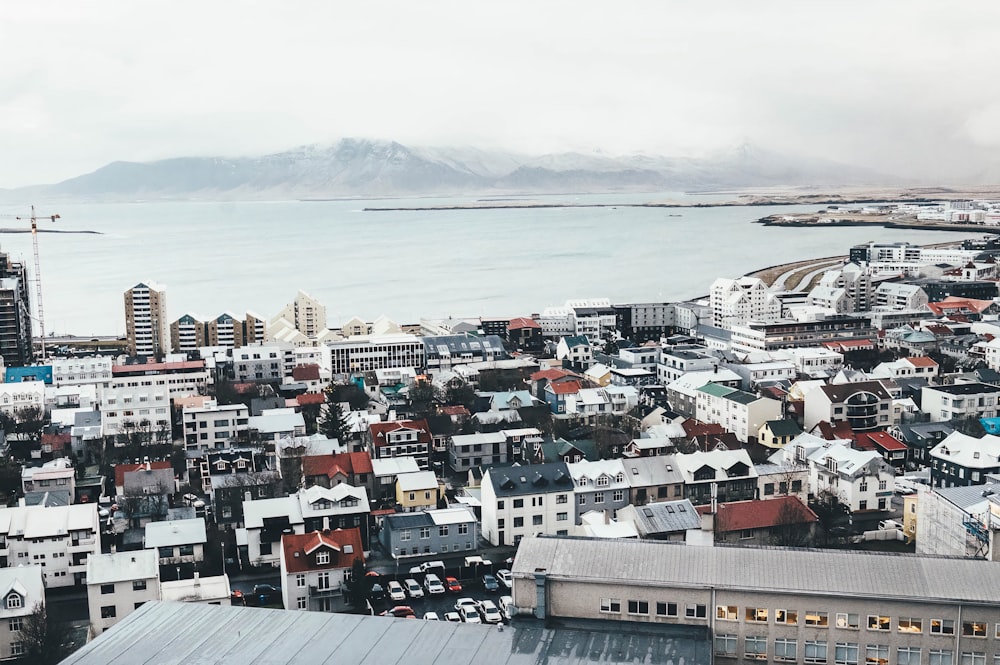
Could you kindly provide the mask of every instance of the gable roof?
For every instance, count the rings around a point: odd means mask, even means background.
[[[517,317],[509,321],[508,330],[513,330],[525,328],[539,329],[542,327],[535,320],[525,317]]]
[[[292,573],[339,568],[350,568],[356,558],[364,562],[364,554],[359,527],[343,529],[319,531],[303,534],[282,534],[281,541],[284,567],[287,572]],[[312,566],[308,556],[322,548],[329,550],[331,557],[329,564],[321,566]]]
[[[545,390],[557,395],[574,394],[579,393],[581,389],[580,384],[576,381],[567,381],[559,383],[550,383],[546,386]]]
[[[124,487],[126,474],[146,469],[147,464],[143,463],[141,464],[118,464],[114,466],[115,478],[115,485],[118,487]],[[158,461],[148,463],[149,469],[153,470],[172,469],[171,461]]]
[[[346,476],[357,474],[372,473],[372,461],[368,452],[351,452],[328,455],[307,455],[302,458],[302,472],[304,477],[324,475],[331,478],[340,473]]]
[[[789,420],[768,420],[765,424],[769,431],[775,436],[781,437],[788,436],[798,436],[802,431],[796,422]]]
[[[422,443],[431,444],[432,438],[426,418],[416,420],[407,420],[386,422],[372,423],[369,425],[369,429],[373,443],[376,447],[386,445],[388,441],[387,435],[392,432],[403,429],[407,429],[417,431],[418,435],[418,441]]]
[[[795,496],[785,496],[770,499],[723,503],[718,505],[715,521],[716,528],[722,532],[731,532],[752,529],[770,528],[783,525],[794,525],[814,523],[818,521],[818,516]],[[711,510],[711,506],[700,506],[699,511]]]
[[[488,470],[487,475],[494,491],[495,496],[500,497],[539,494],[558,491],[567,492],[572,492],[574,488],[573,480],[566,464],[562,462],[549,463],[501,468],[494,467]]]
[[[320,370],[319,365],[313,364],[308,364],[306,365],[298,365],[293,368],[292,373],[292,377],[293,381],[315,381],[320,380]]]

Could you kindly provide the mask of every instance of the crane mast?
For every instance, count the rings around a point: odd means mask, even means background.
[[[35,272],[37,315],[41,345],[42,361],[46,361],[46,345],[45,336],[44,313],[42,293],[42,283],[39,256],[37,225],[38,216],[36,214],[35,208],[32,204],[30,218]],[[55,214],[40,217],[43,219],[47,218],[54,222],[61,217]],[[25,220],[21,217],[16,217],[17,220]]]

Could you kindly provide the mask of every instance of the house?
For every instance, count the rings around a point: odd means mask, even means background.
[[[687,499],[651,502],[641,506],[629,505],[619,510],[618,519],[623,522],[628,521],[634,524],[640,538],[700,544],[705,540],[700,537],[702,532],[702,521],[693,504]]]
[[[205,523],[202,518],[194,519],[170,520],[159,522],[150,522],[145,527],[144,548],[157,552],[159,566],[197,565],[204,561],[204,550],[207,539]]]
[[[368,488],[370,494],[373,489],[373,480],[372,459],[366,450],[365,452],[353,452],[325,455],[307,455],[302,458],[302,477],[305,488],[316,484],[328,488],[344,483],[354,486],[363,486]]]
[[[759,397],[751,393],[710,383],[699,388],[696,404],[696,418],[702,422],[719,424],[734,434],[740,442],[746,443],[755,437],[765,422],[782,418],[782,402],[766,397]]]
[[[925,423],[899,424],[889,430],[890,435],[901,441],[907,446],[910,460],[920,466],[930,466],[929,451],[955,430],[949,423],[940,423],[932,422]]]
[[[596,363],[584,372],[584,377],[591,383],[600,387],[606,386],[611,383],[612,376],[610,367],[602,363]]]
[[[801,433],[799,426],[792,420],[782,419],[784,420],[770,420],[765,422],[758,431],[757,436],[757,442],[762,445],[768,448],[775,449],[781,448]]]
[[[544,399],[546,386],[552,383],[561,383],[572,381],[579,384],[584,380],[584,376],[559,368],[549,368],[534,373],[530,375],[529,379],[532,394],[539,399]]]
[[[429,469],[429,452],[432,445],[432,435],[426,419],[418,419],[373,423],[369,427],[366,440],[369,447],[369,452],[373,460],[406,456],[414,457],[420,469]]]
[[[564,368],[579,372],[584,372],[594,363],[593,354],[593,347],[587,337],[583,335],[574,335],[560,338],[556,350],[556,358],[563,362]]]
[[[936,488],[957,487],[975,485],[985,482],[987,474],[1000,473],[1000,436],[987,434],[978,439],[955,430],[929,451],[931,479],[931,485]]]
[[[403,474],[414,473],[420,470],[416,460],[411,457],[392,457],[384,459],[371,459],[374,491],[370,497],[374,504],[381,507],[394,506],[396,499],[396,482],[398,477]]]
[[[541,350],[544,342],[541,327],[535,320],[525,317],[519,317],[510,320],[507,326],[507,340],[511,348],[533,353]]]
[[[173,494],[176,490],[176,482],[171,463],[167,461],[155,461],[136,464],[118,464],[114,466],[115,476],[115,490],[118,496],[124,496],[129,493],[135,494],[156,495]]]
[[[757,482],[757,473],[746,449],[737,450],[717,450],[674,455],[674,460],[684,480],[684,497],[689,499],[696,505],[713,502],[740,501],[756,498]]]
[[[20,566],[0,569],[0,660],[19,658],[27,654],[27,625],[36,608],[44,608],[46,604],[42,565],[22,565]]]
[[[160,600],[160,579],[157,553],[152,550],[140,550],[95,554],[87,559],[87,595],[92,634],[97,635],[108,629],[149,600]]]
[[[627,458],[622,460],[625,479],[629,486],[629,503],[636,506],[643,506],[655,500],[678,499],[683,496],[684,477],[676,464],[675,455],[662,455]]]
[[[977,484],[929,489],[907,497],[915,497],[913,507],[914,513],[903,513],[907,517],[914,515],[916,524],[916,553],[926,555],[978,558],[995,561],[1000,557],[1000,550],[997,546],[997,531],[993,524],[993,516],[998,507],[997,500],[1000,495],[1000,484],[989,482]]]
[[[567,413],[567,402],[570,395],[576,395],[581,389],[580,384],[575,381],[567,381],[558,383],[550,382],[544,387],[544,398],[550,409],[553,414],[560,414]]]
[[[209,400],[200,406],[185,406],[182,411],[182,424],[186,450],[201,450],[225,448],[246,434],[249,428],[249,411],[244,404],[219,405],[213,400]]]
[[[243,507],[246,502],[274,498],[281,490],[281,480],[279,472],[265,469],[260,471],[237,472],[212,476],[210,500],[215,521],[219,528],[242,527],[244,523]]]
[[[855,432],[885,429],[895,424],[892,420],[892,396],[880,381],[863,381],[853,383],[822,385],[804,394],[804,429],[810,431],[820,420],[834,423],[846,421]]]
[[[712,371],[697,371],[684,373],[666,385],[666,396],[673,411],[686,417],[696,417],[697,399],[700,388],[710,383],[716,384],[736,389],[740,387],[742,379],[737,373],[725,368],[717,368]]]
[[[574,496],[574,484],[567,465],[562,462],[489,469],[483,479],[481,489],[483,537],[495,546],[517,544],[526,536],[541,534],[567,534],[573,522],[574,511],[571,501]]]
[[[398,474],[396,482],[396,502],[400,508],[401,512],[414,512],[436,508],[439,500],[439,486],[438,481],[434,473],[430,471],[420,471],[413,473]]]
[[[603,512],[607,518],[616,519],[618,510],[630,504],[630,487],[625,478],[624,466],[620,459],[595,461],[580,461],[567,464],[569,472],[573,479],[576,497],[575,506],[575,524],[581,524],[583,515],[593,511]]]
[[[742,501],[718,504],[716,511],[712,516],[715,542],[742,545],[765,545],[800,546],[812,543],[819,520],[816,514],[796,496],[784,496],[771,499]],[[698,506],[699,513],[711,515],[711,505]]]
[[[909,378],[925,378],[932,381],[937,375],[939,367],[937,362],[926,356],[900,358],[894,361],[879,363],[869,374],[870,378],[895,380]]]
[[[855,447],[864,450],[875,450],[882,456],[885,461],[896,469],[897,474],[901,474],[907,466],[909,449],[903,442],[884,431],[857,433],[855,439]]]
[[[291,407],[282,408],[264,409],[259,416],[249,416],[247,425],[250,431],[255,433],[263,441],[276,441],[288,437],[302,437],[306,434],[304,416]]]
[[[456,507],[443,509],[435,509],[412,513],[401,513],[384,516],[379,537],[384,551],[395,559],[407,557],[427,556],[460,551],[468,552],[479,548],[479,521],[469,507]]]
[[[894,490],[895,471],[877,452],[857,450],[843,444],[836,443],[816,450],[808,458],[810,469],[810,483],[812,494],[820,500],[830,501],[835,499],[852,513],[889,509]]]
[[[56,458],[37,467],[23,467],[21,473],[21,480],[22,490],[25,496],[35,493],[57,493],[66,497],[66,504],[74,502],[76,470],[70,458]]]
[[[926,386],[921,391],[921,410],[936,421],[960,420],[970,418],[990,418],[997,417],[1000,404],[1000,387],[989,384],[972,382],[946,385]]]
[[[280,551],[281,586],[283,603],[286,610],[301,610],[329,612],[344,608],[342,598],[345,583],[350,580],[355,561],[365,562],[360,532],[357,528],[325,530],[299,534],[285,534],[281,536]]]
[[[370,543],[370,534],[369,517],[371,511],[365,487],[354,487],[344,482],[329,489],[317,486],[301,490],[288,498],[298,502],[298,511],[289,511],[289,515],[300,515],[304,531],[308,532],[317,530],[358,528],[362,544],[366,550]]]
[[[508,449],[507,438],[503,432],[493,432],[450,436],[447,446],[449,466],[456,472],[463,472],[473,467],[495,464],[506,464],[508,460]]]
[[[685,436],[683,428],[679,424],[676,428],[675,437],[646,437],[634,439],[627,444],[623,453],[623,457],[630,458],[662,456],[675,452],[676,445],[673,438],[680,438]]]
[[[45,563],[43,577],[46,588],[50,589],[85,584],[87,557],[101,552],[100,527],[96,503],[83,503],[63,506],[23,506],[0,509],[0,542],[6,545],[5,549],[0,551],[0,567],[14,567]]]

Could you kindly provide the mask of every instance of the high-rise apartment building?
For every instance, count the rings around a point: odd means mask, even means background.
[[[137,284],[124,293],[128,354],[136,356],[158,356],[169,352],[169,324],[166,313],[166,295],[164,287],[151,282]]]
[[[6,366],[23,366],[31,364],[33,360],[32,317],[34,313],[29,299],[27,270],[23,263],[11,261],[8,254],[0,252],[0,353]]]

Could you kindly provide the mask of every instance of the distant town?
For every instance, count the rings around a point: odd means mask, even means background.
[[[0,253],[0,420],[6,453],[0,459],[1,658],[73,663],[152,662],[212,662],[211,649],[290,651],[322,633],[331,642],[316,662],[372,648],[372,662],[403,662],[412,647],[416,662],[766,662],[903,665],[984,665],[1000,663],[1000,251],[1000,235],[943,246],[875,242],[837,249],[844,257],[794,263],[748,275],[706,276],[707,296],[680,302],[615,303],[596,294],[513,317],[328,322],[325,305],[301,290],[277,313],[196,314],[168,299],[169,288],[144,278],[124,291],[125,340],[32,338],[35,307],[27,266]],[[856,210],[852,215],[913,216],[988,231],[1000,218],[990,202],[965,200]]]

